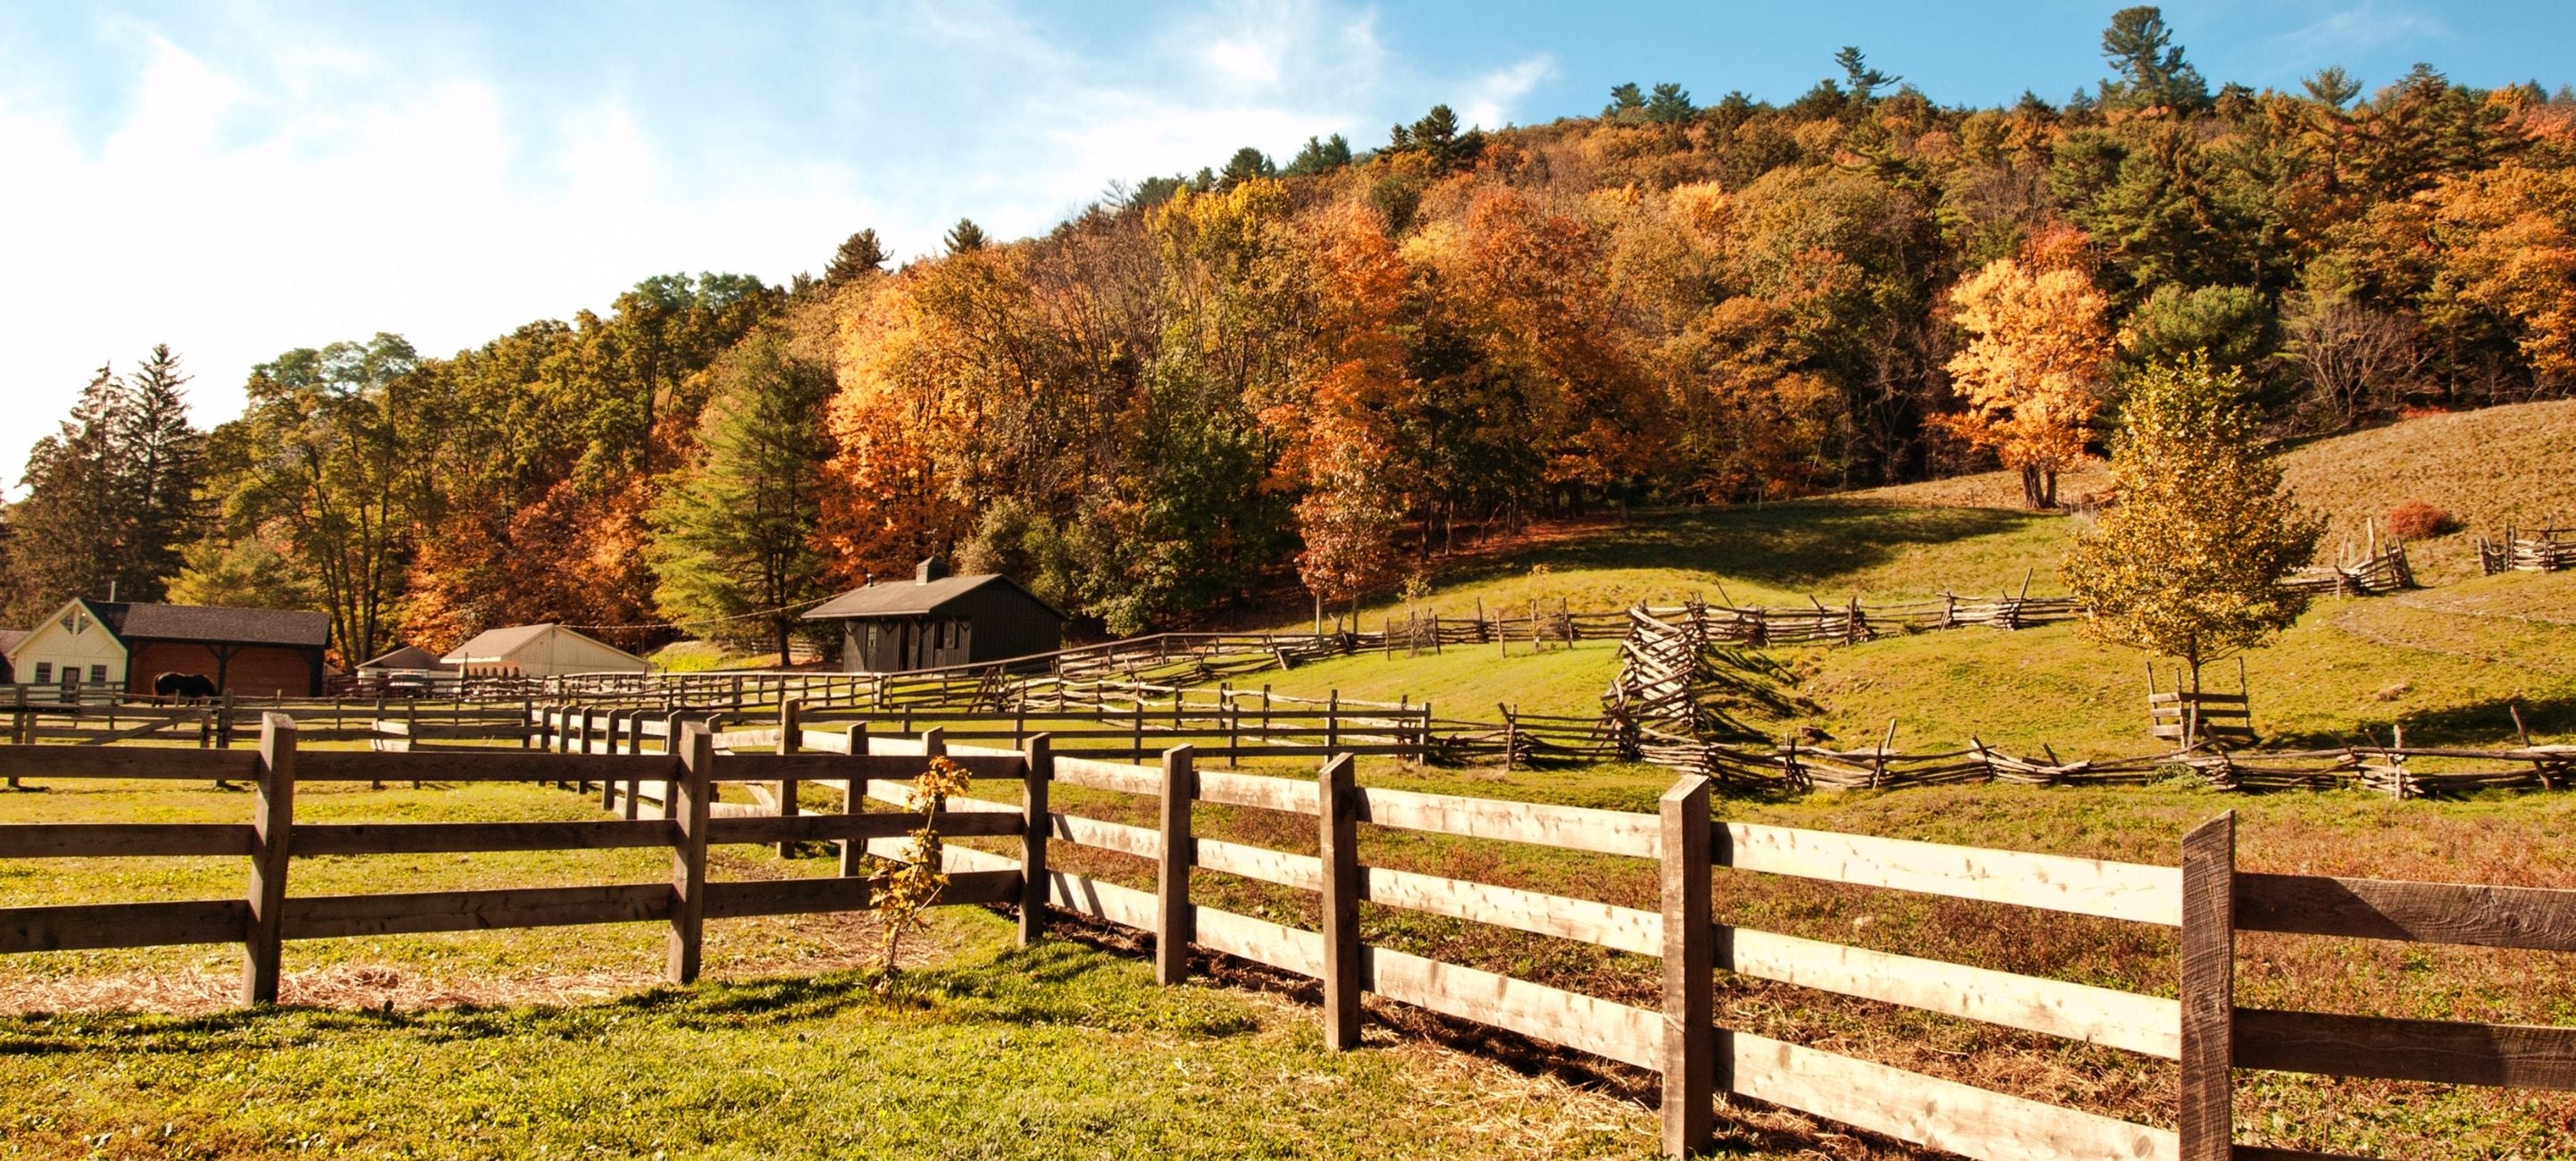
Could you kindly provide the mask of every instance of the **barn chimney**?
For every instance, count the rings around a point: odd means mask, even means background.
[[[949,576],[950,572],[945,562],[933,555],[921,561],[916,570],[916,584],[924,584]]]

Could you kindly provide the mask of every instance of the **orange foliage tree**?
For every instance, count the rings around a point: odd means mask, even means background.
[[[1994,450],[2007,468],[2019,470],[2030,508],[2054,507],[2057,472],[2081,457],[2088,424],[2099,410],[2112,352],[2110,332],[2105,322],[2106,299],[2080,267],[2042,254],[2038,262],[2004,258],[1994,260],[1952,290],[1953,318],[1972,337],[1946,365],[1969,410],[1946,419],[1952,431],[1976,445]]]

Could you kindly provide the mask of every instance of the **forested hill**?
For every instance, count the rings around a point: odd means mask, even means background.
[[[1814,90],[1785,105],[1621,85],[1599,116],[1476,133],[1438,107],[1372,152],[1314,140],[1281,167],[1254,148],[1194,177],[1144,179],[1037,239],[1001,241],[962,220],[942,252],[890,271],[871,231],[853,236],[822,275],[782,288],[735,276],[655,278],[620,297],[608,316],[535,323],[456,356],[424,359],[391,335],[285,354],[253,375],[249,414],[205,438],[124,418],[146,392],[108,376],[29,465],[30,496],[9,517],[13,617],[83,591],[331,609],[351,661],[402,638],[437,648],[488,625],[561,619],[635,646],[677,631],[761,639],[784,623],[770,612],[946,552],[968,569],[1001,568],[1113,632],[1173,623],[1252,590],[1299,583],[1332,601],[1400,580],[1455,522],[1589,506],[1785,496],[2016,463],[2039,496],[2049,468],[2107,428],[2126,368],[2193,356],[2238,371],[2280,435],[2348,427],[2401,412],[2567,395],[2576,372],[2576,103],[2535,86],[2473,91],[2424,66],[2374,89],[2329,68],[2291,94],[2205,82],[2151,8],[2125,11],[2106,33],[2098,93],[1984,109],[1945,107],[1845,50]],[[127,478],[143,449],[197,492]]]

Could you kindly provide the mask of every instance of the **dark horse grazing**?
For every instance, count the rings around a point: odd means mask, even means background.
[[[166,672],[155,677],[153,686],[155,694],[162,697],[176,697],[199,700],[215,697],[218,692],[215,682],[204,675]]]

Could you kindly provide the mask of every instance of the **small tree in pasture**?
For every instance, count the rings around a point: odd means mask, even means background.
[[[2090,612],[2083,631],[2093,638],[2174,658],[2189,670],[2195,693],[2203,664],[2261,643],[2305,612],[2309,596],[2282,588],[2278,580],[2310,559],[2323,529],[2321,521],[2297,507],[2282,488],[2282,472],[2255,442],[2256,415],[2242,401],[2242,383],[2234,373],[2214,373],[2197,357],[2181,364],[2151,366],[2134,379],[2112,453],[2114,502],[2091,531],[2077,535],[2061,571]]]

